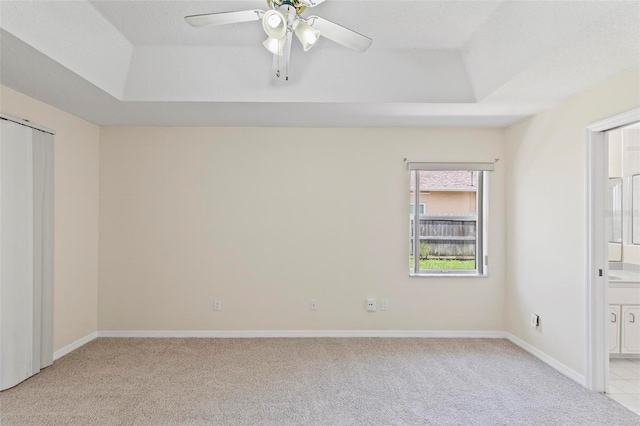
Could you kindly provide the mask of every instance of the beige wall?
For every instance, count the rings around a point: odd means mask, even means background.
[[[367,329],[506,330],[583,374],[585,345],[585,125],[639,106],[640,72],[634,69],[504,131],[497,129],[316,129],[240,128],[102,128],[1,86],[0,111],[56,130],[55,317],[54,350],[97,330]],[[408,278],[406,175],[403,158],[415,161],[489,161],[501,158],[490,178],[490,277],[485,279],[457,278]],[[390,311],[371,314],[364,311],[364,297],[389,298]],[[543,326],[537,331],[528,326],[529,314],[540,313]],[[319,299],[319,311],[310,312],[307,304],[311,298]],[[223,312],[213,312],[213,299],[223,299]],[[98,212],[100,219],[100,260],[98,268]],[[318,194],[325,202],[314,203]]]
[[[54,151],[55,183],[54,270],[54,352],[97,330],[98,235],[98,207],[99,127],[6,87],[0,85],[0,112],[28,120],[56,131]]]
[[[409,330],[504,330],[504,161],[499,162],[490,177],[490,278],[409,278],[408,273],[407,199],[408,179],[404,158],[414,161],[492,161],[503,156],[503,131],[499,129],[311,129],[277,128],[102,128],[100,150],[100,249],[99,330],[314,330],[392,329]],[[388,298],[391,304],[388,312],[366,313],[365,297]],[[214,298],[223,300],[223,311],[213,312]],[[318,312],[309,311],[309,299],[318,299]]]
[[[585,373],[586,243],[586,214],[585,127],[589,124],[640,106],[640,70],[635,68],[568,100],[560,105],[506,129],[507,189],[506,196],[508,269],[506,277],[507,289],[507,331],[581,373]],[[541,327],[537,330],[529,326],[529,319],[532,312],[541,315]]]

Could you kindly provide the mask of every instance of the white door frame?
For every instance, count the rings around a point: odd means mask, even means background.
[[[586,128],[587,178],[586,190],[587,230],[587,250],[586,333],[587,350],[586,355],[586,387],[597,392],[608,392],[609,363],[607,310],[608,306],[608,258],[607,241],[605,233],[606,225],[609,218],[605,215],[608,184],[608,148],[606,132],[616,128],[640,121],[640,107],[626,112],[591,124]]]

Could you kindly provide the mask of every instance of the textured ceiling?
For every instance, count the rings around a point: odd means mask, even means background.
[[[363,126],[479,125],[505,126],[621,72],[640,65],[640,1],[525,1],[329,0],[304,14],[321,16],[374,38],[373,46],[365,53],[355,53],[324,38],[308,53],[295,44],[291,55],[291,80],[286,83],[275,78],[270,55],[260,44],[266,38],[258,21],[218,27],[192,28],[183,21],[184,15],[258,8],[267,9],[266,1],[112,1],[0,1],[0,83],[102,125]]]

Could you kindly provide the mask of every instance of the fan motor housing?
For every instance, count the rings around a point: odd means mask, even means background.
[[[267,2],[272,9],[279,9],[280,6],[285,5],[289,5],[293,6],[296,10],[296,14],[299,15],[304,12],[305,8],[307,7],[301,4],[300,4],[298,0],[267,0]]]

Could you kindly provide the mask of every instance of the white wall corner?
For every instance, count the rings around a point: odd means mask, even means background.
[[[98,337],[98,332],[96,331],[79,339],[76,341],[54,352],[53,356],[53,360],[55,361],[60,358],[66,355],[84,345],[90,342]]]
[[[531,354],[553,368],[583,386],[586,386],[586,382],[585,375],[579,373],[552,357],[517,337],[509,333],[505,333],[507,339],[513,343]]]

